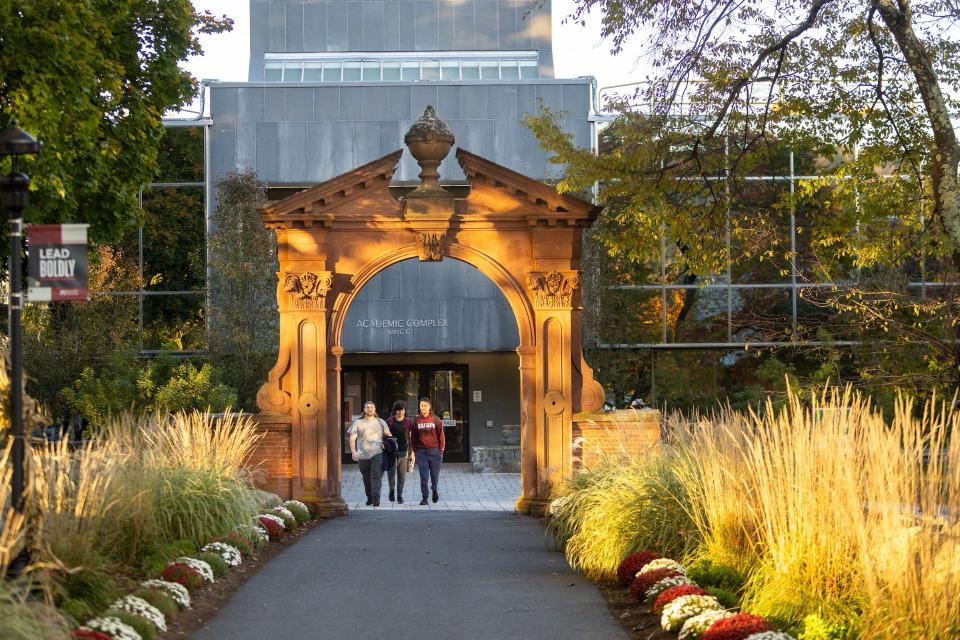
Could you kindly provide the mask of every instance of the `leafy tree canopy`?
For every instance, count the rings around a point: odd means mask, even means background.
[[[678,268],[702,275],[722,273],[728,251],[734,260],[782,257],[792,249],[776,239],[770,222],[792,205],[807,216],[808,246],[822,278],[843,278],[853,266],[892,264],[909,256],[952,253],[960,237],[957,173],[960,149],[950,117],[960,85],[960,5],[950,0],[809,0],[689,2],[685,0],[578,0],[572,19],[581,20],[587,12],[598,11],[616,54],[632,36],[648,38],[653,74],[633,95],[620,96],[611,106],[622,114],[608,131],[608,149],[598,157],[574,146],[549,112],[529,121],[540,141],[567,167],[561,190],[578,191],[600,181],[601,196],[621,229],[603,238],[611,249],[641,260],[657,254],[662,234],[676,242]],[[742,206],[743,196],[758,188],[742,178],[747,174],[787,175],[787,148],[798,151],[796,173],[812,175],[792,197],[787,190],[757,206]],[[728,224],[733,238],[732,252],[725,243]]]
[[[185,106],[197,92],[197,81],[177,64],[201,52],[198,34],[230,30],[233,21],[196,11],[189,0],[86,0],[81,2],[0,0],[0,129],[16,119],[22,127],[44,142],[44,152],[36,159],[25,159],[21,166],[33,179],[33,195],[27,219],[34,222],[85,222],[91,224],[91,237],[96,242],[116,242],[126,228],[137,225],[137,188],[151,180],[157,168],[157,147],[163,132],[163,112]]]

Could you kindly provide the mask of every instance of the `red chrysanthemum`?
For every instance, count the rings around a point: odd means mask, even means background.
[[[238,549],[244,557],[252,554],[252,548],[250,542],[239,533],[234,531],[224,536],[214,538],[214,542],[222,542],[230,545]]]
[[[646,595],[646,591],[660,580],[671,577],[676,577],[681,575],[677,570],[666,568],[661,568],[638,575],[630,585],[629,590],[630,596],[639,601],[643,601]]]
[[[112,640],[111,636],[105,633],[96,630],[88,629],[82,629],[78,628],[73,630],[71,637],[74,638],[88,640]]]
[[[261,517],[257,519],[267,530],[270,540],[276,540],[282,537],[285,530],[284,526],[269,518]]]
[[[175,582],[182,585],[192,592],[203,586],[206,582],[203,576],[196,570],[192,567],[184,563],[175,562],[169,565],[165,568],[161,574],[161,578],[170,582]]]
[[[620,564],[617,569],[617,577],[620,585],[626,587],[632,582],[638,572],[647,564],[651,561],[662,557],[662,555],[650,550],[644,550],[634,553],[626,557]]]
[[[734,616],[715,621],[702,635],[700,640],[743,640],[752,634],[774,630],[773,626],[762,617],[745,613],[741,613]]]
[[[690,595],[706,595],[706,591],[697,585],[687,584],[685,585],[678,585],[667,589],[660,594],[655,600],[652,609],[655,614],[661,615],[663,609],[667,604],[680,597]]]

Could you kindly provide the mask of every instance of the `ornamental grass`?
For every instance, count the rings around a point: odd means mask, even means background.
[[[672,438],[644,461],[633,459],[580,472],[557,491],[561,501],[550,524],[573,566],[593,577],[613,576],[621,560],[639,548],[651,548],[686,562],[694,579],[705,577],[728,596],[739,596],[742,610],[765,617],[799,636],[816,637],[826,628],[834,638],[866,637],[882,640],[944,640],[960,637],[960,415],[947,403],[934,398],[921,407],[908,398],[900,398],[887,418],[865,397],[848,389],[831,389],[802,397],[792,391],[785,406],[769,404],[755,412],[719,411],[711,416],[671,416],[668,421]],[[645,509],[653,497],[670,505]],[[663,518],[663,513],[682,512],[687,524],[677,517]]]
[[[562,548],[570,565],[592,579],[616,580],[616,568],[625,556],[642,549],[656,549],[664,554],[680,557],[693,548],[695,538],[682,487],[673,471],[672,461],[668,454],[659,454],[646,460],[636,459],[607,460],[595,468],[581,471],[559,488],[559,505],[552,509],[549,531]]]

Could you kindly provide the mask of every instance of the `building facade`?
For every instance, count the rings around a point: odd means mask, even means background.
[[[560,175],[522,120],[544,107],[561,114],[563,124],[580,147],[596,148],[592,115],[596,82],[591,78],[561,79],[554,78],[550,2],[534,8],[522,0],[251,0],[249,81],[209,83],[210,117],[207,156],[207,202],[213,207],[216,182],[232,170],[251,168],[270,186],[272,198],[287,197],[402,149],[390,187],[397,198],[415,185],[420,168],[405,148],[404,135],[429,105],[451,129],[458,147],[538,181]],[[395,399],[414,404],[419,396],[430,396],[448,428],[450,460],[469,461],[473,446],[514,446],[521,419],[517,320],[501,290],[473,266],[453,258],[429,263],[411,259],[390,266],[362,286],[347,312],[342,335],[341,427],[346,428],[368,398],[376,401],[382,416]],[[441,183],[464,198],[470,187],[454,150],[439,167]]]

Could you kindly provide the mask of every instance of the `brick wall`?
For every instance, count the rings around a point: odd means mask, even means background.
[[[253,418],[258,422],[258,429],[262,436],[251,458],[251,464],[255,469],[254,476],[256,484],[259,488],[276,494],[285,499],[291,498],[292,486],[291,482],[292,472],[291,425],[288,417],[262,416],[257,415]]]
[[[573,427],[574,443],[574,467],[595,467],[605,459],[632,458],[642,457],[659,445],[661,414],[654,410],[634,410],[630,409],[603,413],[584,413],[575,415]]]

